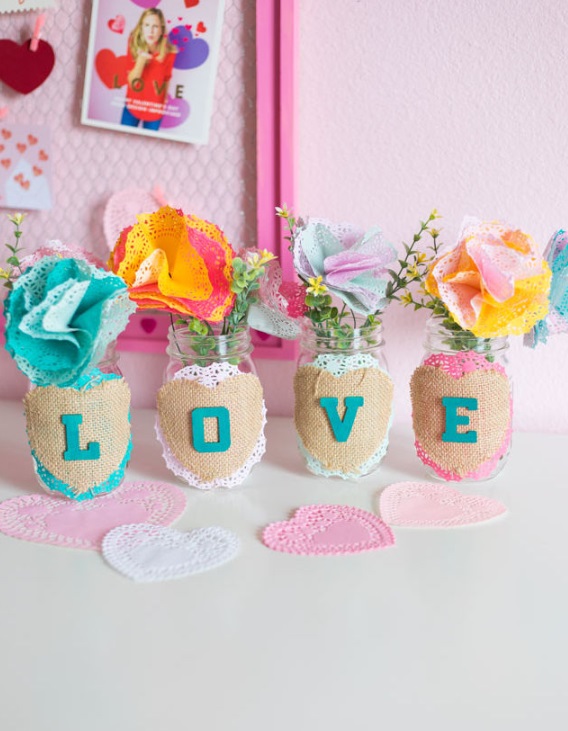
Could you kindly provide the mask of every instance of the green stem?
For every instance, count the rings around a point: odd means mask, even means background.
[[[170,315],[171,328],[173,336],[173,339],[180,356],[180,360],[181,360],[184,367],[189,363],[186,362],[184,354],[178,342],[175,329],[175,325],[173,316],[170,312],[169,317]]]

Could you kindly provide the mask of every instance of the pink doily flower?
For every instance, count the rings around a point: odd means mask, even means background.
[[[90,252],[78,246],[63,243],[58,240],[50,240],[43,246],[34,252],[22,258],[20,262],[22,272],[46,256],[56,256],[62,258],[71,258],[83,260],[99,268],[107,269],[103,261]]]
[[[279,262],[275,259],[266,264],[265,275],[261,281],[258,296],[258,301],[250,306],[248,321],[252,328],[268,334],[287,339],[296,339],[300,333],[300,321],[307,309],[304,302],[305,296],[304,288],[298,282],[282,282],[282,272]]]

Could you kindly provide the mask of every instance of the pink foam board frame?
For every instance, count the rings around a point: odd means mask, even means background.
[[[257,203],[257,239],[262,247],[268,249],[278,256],[282,266],[284,279],[292,279],[294,275],[291,256],[285,245],[282,221],[275,216],[275,206],[285,203],[292,208],[294,201],[294,162],[295,140],[294,108],[296,27],[296,8],[298,0],[256,0],[256,80],[257,168],[256,181]],[[131,321],[123,337],[119,338],[119,349],[143,352],[164,352],[169,319],[155,316],[149,312],[136,315]],[[260,333],[253,333],[254,356],[278,360],[295,358],[296,343]]]

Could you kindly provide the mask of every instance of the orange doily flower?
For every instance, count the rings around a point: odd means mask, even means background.
[[[232,309],[235,296],[231,291],[233,250],[220,229],[214,224],[166,206],[154,213],[138,215],[136,224],[122,231],[109,260],[109,268],[126,281],[131,299],[137,303],[139,309],[158,309],[185,316],[192,316],[211,322],[220,322]]]
[[[548,298],[551,276],[550,268],[539,252],[531,237],[519,230],[514,230],[498,222],[487,223],[468,221],[455,248],[434,261],[425,283],[428,292],[442,301],[455,321],[464,329],[471,331],[476,337],[490,338],[524,334],[548,313]]]

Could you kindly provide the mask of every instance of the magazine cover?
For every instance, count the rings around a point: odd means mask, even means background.
[[[205,145],[208,139],[223,16],[224,0],[94,0],[92,12],[81,123],[119,131]]]

